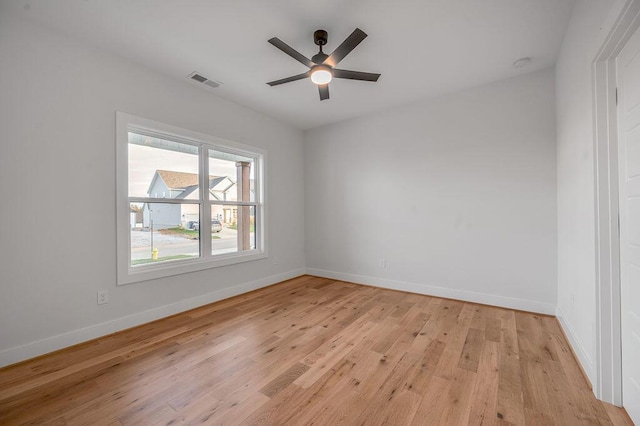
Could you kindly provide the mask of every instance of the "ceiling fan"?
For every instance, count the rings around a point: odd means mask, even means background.
[[[300,53],[276,37],[269,39],[268,42],[301,63],[310,68],[307,72],[286,78],[269,82],[266,84],[273,86],[295,81],[310,77],[311,81],[317,85],[319,89],[320,100],[329,99],[329,91],[328,84],[334,78],[358,80],[376,82],[380,76],[380,74],[346,70],[336,68],[334,67],[368,36],[357,27],[330,55],[325,54],[322,49],[327,42],[328,36],[327,31],[323,30],[318,30],[314,32],[314,43],[319,46],[319,52],[310,59]]]

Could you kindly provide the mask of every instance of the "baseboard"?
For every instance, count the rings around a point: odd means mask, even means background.
[[[508,308],[513,309],[550,315],[556,315],[556,307],[552,304],[488,294],[448,288],[424,284],[393,280],[367,276],[344,273],[311,268],[306,268],[306,274],[313,275],[333,279],[384,288],[440,297]]]
[[[567,321],[565,316],[558,306],[556,312],[556,317],[567,339],[585,377],[591,386],[595,383],[596,373],[594,365],[584,348],[578,339],[574,330]]]
[[[208,304],[267,286],[305,274],[304,267],[283,273],[236,285],[198,296],[130,315],[37,341],[0,351],[0,367],[6,366],[84,342],[119,331],[146,323]]]

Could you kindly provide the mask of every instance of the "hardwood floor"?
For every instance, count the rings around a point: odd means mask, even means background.
[[[595,400],[554,317],[381,289],[309,276],[305,276],[200,308],[0,370],[0,424],[120,425],[217,424],[411,425],[632,424],[623,410]]]

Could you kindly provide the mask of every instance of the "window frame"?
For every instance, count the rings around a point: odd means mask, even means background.
[[[116,237],[117,285],[123,285],[262,259],[268,257],[266,244],[265,171],[266,151],[262,149],[198,132],[117,111],[116,116]],[[129,164],[128,160],[129,132],[134,132],[153,137],[165,139],[198,147],[199,179],[199,200],[143,197],[129,197]],[[183,259],[162,263],[131,266],[131,241],[130,206],[131,202],[142,202],[172,204],[199,204],[200,230],[201,235],[199,239],[200,257],[191,259]],[[254,202],[232,201],[226,202],[210,199],[208,190],[209,162],[209,149],[254,158]],[[220,204],[238,206],[255,206],[255,249],[221,254],[212,254],[211,238],[204,238],[211,226],[211,206]]]

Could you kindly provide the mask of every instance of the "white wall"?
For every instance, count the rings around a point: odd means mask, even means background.
[[[163,76],[111,54],[7,14],[0,14],[0,365],[2,365],[227,296],[298,275],[304,271],[303,183],[302,132],[248,109],[216,97],[214,93]],[[266,149],[267,153],[268,241],[269,259],[125,286],[116,287],[115,195],[115,114],[117,110]],[[111,301],[106,305],[96,305],[96,290],[108,289]]]
[[[595,363],[596,359],[596,322],[595,243],[593,95],[592,65],[603,38],[609,31],[611,20],[611,11],[620,9],[615,0],[577,0],[563,43],[556,68],[557,118],[558,204],[558,316],[584,369],[594,384],[596,379]]]
[[[477,88],[377,114],[309,131],[305,135],[305,200],[307,269],[310,273],[360,282],[541,312],[556,313],[556,168],[554,71],[548,69]],[[379,259],[386,259],[386,268],[380,268]]]

